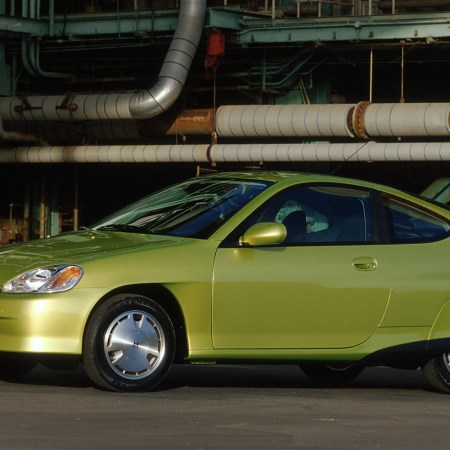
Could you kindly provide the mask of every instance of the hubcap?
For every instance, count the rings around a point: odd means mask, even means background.
[[[450,371],[450,353],[444,353],[443,356],[444,367],[446,368],[449,373]]]
[[[159,322],[152,315],[142,311],[134,310],[122,314],[113,321],[105,333],[104,342],[104,351],[107,361],[114,372],[125,378],[132,380],[137,380],[145,378],[155,371],[161,363],[164,358],[165,352],[165,341],[163,329]]]

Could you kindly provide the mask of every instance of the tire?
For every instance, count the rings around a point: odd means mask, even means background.
[[[439,392],[450,394],[450,353],[446,353],[433,358],[428,361],[422,368],[422,372],[426,379],[433,389]]]
[[[324,384],[335,385],[341,385],[351,381],[359,375],[364,370],[364,366],[356,364],[354,365],[348,365],[344,366],[336,365],[309,365],[301,366],[302,371],[308,376],[314,380]]]
[[[103,303],[93,315],[87,326],[83,344],[83,366],[87,375],[95,384],[101,388],[118,392],[130,392],[147,391],[158,385],[167,373],[173,361],[175,350],[175,337],[174,328],[169,317],[159,304],[146,297],[130,295],[123,295],[113,297]]]

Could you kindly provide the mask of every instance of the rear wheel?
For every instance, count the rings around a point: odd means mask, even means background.
[[[155,387],[166,375],[173,361],[175,345],[175,337],[173,325],[168,315],[160,305],[148,298],[140,296],[114,296],[99,307],[89,322],[85,334],[83,350],[83,366],[87,374],[96,385],[109,390],[128,392],[148,390]]]
[[[422,372],[430,385],[437,391],[445,393],[450,394],[450,353],[445,353],[441,355],[431,359],[422,367]]]
[[[363,370],[365,366],[359,365],[337,365],[309,365],[301,366],[301,368],[305,374],[316,381],[326,384],[344,384],[356,378]]]

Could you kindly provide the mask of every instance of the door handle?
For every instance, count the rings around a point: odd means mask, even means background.
[[[357,270],[366,271],[371,271],[375,270],[377,266],[377,260],[371,257],[358,257],[354,259],[353,259],[352,263],[353,267]]]

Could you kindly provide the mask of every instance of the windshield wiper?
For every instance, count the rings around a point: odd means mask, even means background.
[[[99,231],[115,231],[120,232],[139,233],[150,234],[150,233],[145,227],[133,225],[121,224],[111,224],[103,226],[102,226],[96,229]]]

